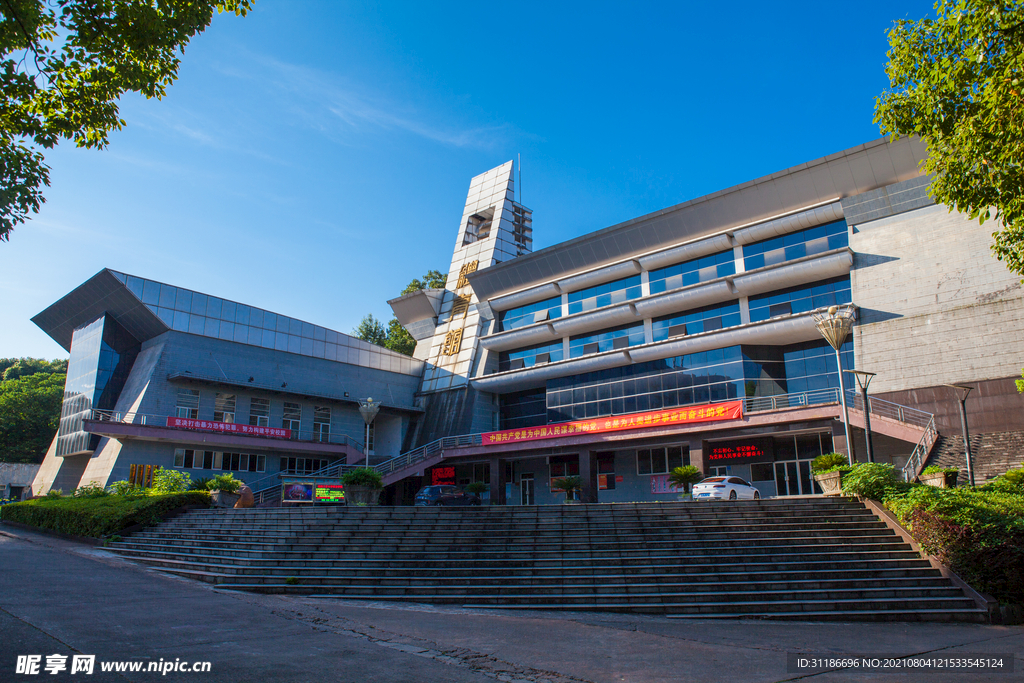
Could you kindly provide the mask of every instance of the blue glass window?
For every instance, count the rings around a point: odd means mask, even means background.
[[[624,348],[644,343],[644,336],[643,323],[605,330],[570,338],[570,359],[592,353],[608,351],[619,348]]]
[[[705,307],[663,317],[653,320],[653,341],[661,341],[676,336],[699,334],[703,332],[740,325],[741,319],[738,300],[726,304]]]
[[[536,346],[499,353],[499,372],[518,369],[525,367],[531,367],[538,364],[563,360],[563,346],[561,340],[550,344]]]
[[[582,290],[568,293],[568,311],[569,315],[642,297],[640,274]]]
[[[764,320],[781,315],[805,312],[828,306],[846,304],[852,301],[849,275],[841,277],[775,291],[749,298],[749,309],[751,322]]]
[[[562,314],[561,296],[504,311],[499,313],[500,330],[510,330],[529,325],[540,320],[560,318]]]
[[[678,264],[650,271],[649,278],[651,294],[654,294],[727,276],[735,273],[735,260],[733,251],[729,250]]]
[[[791,233],[751,244],[743,247],[744,263],[745,270],[749,271],[775,264],[800,258],[838,248],[848,246],[848,235],[847,226],[844,220],[835,222]]]
[[[534,390],[502,395],[500,401],[500,429],[510,429],[542,425],[546,424],[547,420],[545,401],[545,390]]]

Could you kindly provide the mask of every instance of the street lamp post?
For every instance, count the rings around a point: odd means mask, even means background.
[[[864,409],[867,453],[868,462],[874,463],[872,436],[870,420],[870,408],[868,400],[868,387],[872,378],[874,377],[876,373],[856,370],[846,370],[845,372],[854,375],[861,392]]]
[[[966,413],[966,408],[965,404],[967,397],[973,388],[967,386],[947,384],[947,386],[953,389],[958,400],[963,438],[965,446],[965,456],[970,486],[975,487],[975,478],[973,470],[973,459],[969,441],[969,434]]]
[[[369,429],[380,408],[379,402],[375,402],[371,396],[364,400],[359,399],[359,411],[364,420],[366,426],[365,431],[364,450],[366,458],[366,467],[370,467],[369,438]]]
[[[840,382],[839,393],[844,415],[844,429],[850,466],[854,463],[853,443],[850,434],[848,409],[842,379],[842,365],[840,349],[850,332],[856,317],[855,309],[852,304],[845,307],[833,306],[829,307],[826,313],[811,313],[817,328],[823,337],[834,349],[836,353]]]

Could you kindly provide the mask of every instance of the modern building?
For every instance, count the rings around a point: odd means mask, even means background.
[[[377,459],[400,453],[415,416],[422,412],[415,404],[423,362],[307,322],[197,292],[105,269],[32,319],[71,355],[59,428],[32,487],[37,494],[56,487],[67,492],[87,483],[106,485],[118,480],[145,480],[154,467],[175,467],[189,472],[195,480],[228,470],[255,486],[276,480],[279,473],[307,474],[337,462],[363,461],[366,429],[357,400],[372,397],[382,405],[370,431],[369,454]]]
[[[435,436],[485,434],[422,460],[402,471],[432,482],[487,481],[493,499],[511,503],[553,503],[562,499],[550,480],[565,473],[583,476],[586,500],[613,501],[673,499],[666,475],[676,466],[693,463],[706,474],[732,474],[752,482],[764,496],[815,493],[809,470],[812,458],[831,451],[848,452],[838,391],[840,384],[836,355],[814,323],[832,305],[853,305],[858,321],[840,350],[844,368],[876,373],[870,385],[873,458],[916,472],[940,447],[955,452],[961,427],[950,383],[975,387],[968,409],[973,431],[995,444],[1019,443],[1024,430],[1024,402],[1012,383],[1024,360],[1024,293],[1019,279],[990,254],[990,228],[933,203],[919,165],[927,151],[919,140],[878,140],[531,253],[531,212],[515,203],[511,163],[472,179],[445,292],[417,292],[390,302],[397,316],[418,338],[417,355],[428,363],[421,390],[427,416],[444,415],[447,421]],[[856,459],[867,458],[864,409],[852,375],[844,373]]]
[[[184,468],[199,477],[219,470],[236,471],[258,488],[272,486],[279,473],[328,474],[365,456],[357,400],[371,395],[384,403],[372,435],[372,461],[384,473],[391,502],[408,503],[422,484],[485,482],[492,504],[555,504],[564,497],[551,483],[556,476],[580,474],[586,501],[673,500],[678,494],[666,482],[672,468],[691,463],[707,474],[730,474],[751,481],[765,497],[814,493],[810,461],[833,450],[867,459],[866,418],[870,416],[873,458],[916,473],[930,459],[963,460],[958,405],[948,384],[969,384],[968,419],[980,459],[1003,464],[1024,440],[1024,402],[1012,382],[1024,361],[1024,293],[1019,279],[990,255],[991,229],[932,202],[919,166],[927,151],[919,140],[876,141],[533,252],[532,212],[516,201],[511,161],[472,179],[445,288],[415,292],[388,302],[418,343],[412,359],[312,324],[106,269],[33,319],[72,355],[60,429],[36,480],[36,490],[129,478],[151,466]],[[815,322],[833,306],[852,307],[857,322],[837,353],[822,337]],[[874,373],[867,412],[850,373],[839,374],[838,355],[844,369]]]

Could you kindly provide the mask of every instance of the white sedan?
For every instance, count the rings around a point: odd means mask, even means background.
[[[692,499],[697,500],[715,500],[760,499],[760,492],[749,483],[738,477],[730,476],[726,477],[719,476],[707,478],[694,485],[692,491]]]

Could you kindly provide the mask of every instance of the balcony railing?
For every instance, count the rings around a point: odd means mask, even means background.
[[[360,451],[364,450],[362,442],[356,440],[346,434],[326,434],[321,431],[309,431],[291,430],[291,438],[248,433],[228,432],[216,429],[185,428],[166,425],[168,418],[174,416],[149,414],[134,412],[121,412],[106,410],[92,410],[89,419],[98,421],[159,427],[178,430],[188,433],[192,432],[233,434],[271,440],[275,442],[283,442],[296,441],[306,443],[323,443],[348,447]]]

